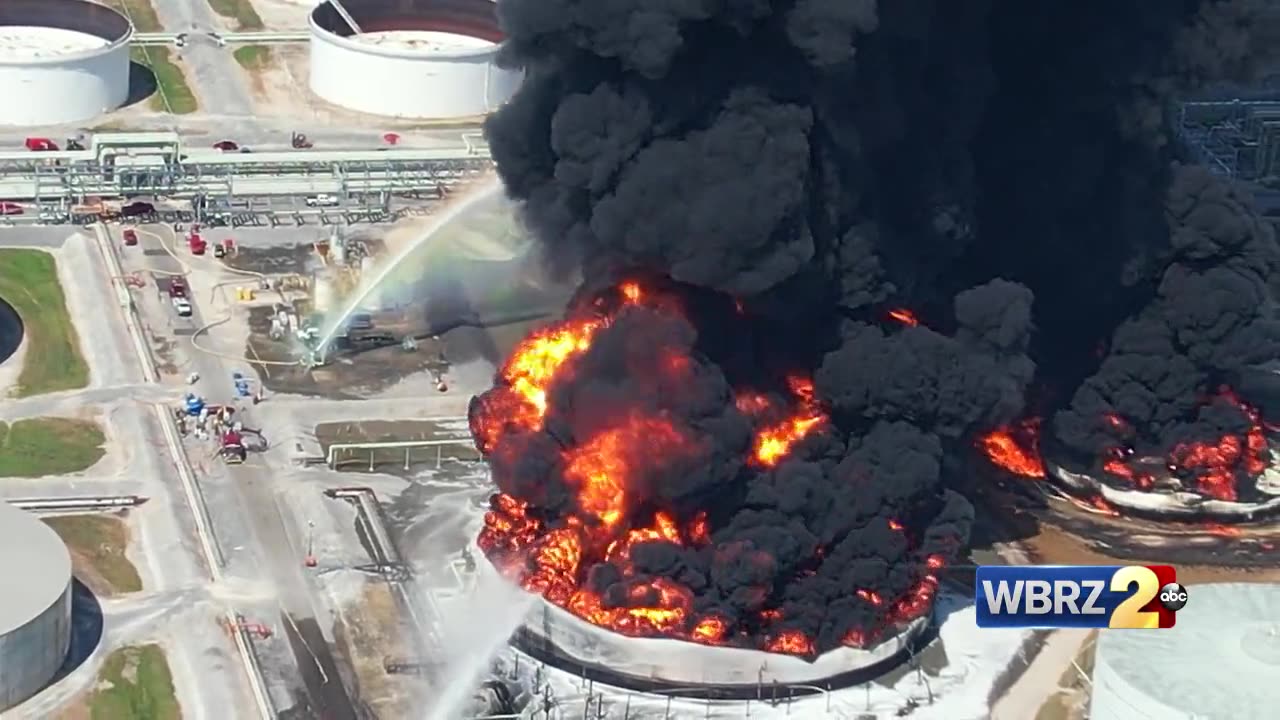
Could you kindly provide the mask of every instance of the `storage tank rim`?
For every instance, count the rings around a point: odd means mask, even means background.
[[[67,64],[73,62],[107,55],[132,41],[135,33],[131,22],[125,35],[103,47],[44,57],[38,57],[19,59],[7,59],[0,56],[0,67],[26,67]],[[50,28],[54,29],[66,29],[64,28]],[[45,26],[32,26],[36,27],[47,27]]]
[[[417,51],[391,48],[353,40],[323,28],[315,19],[313,12],[308,17],[308,23],[314,39],[322,39],[345,50],[392,59],[405,59],[419,61],[461,59],[481,59],[495,56],[500,46],[496,43],[482,48],[450,50],[439,50]]]

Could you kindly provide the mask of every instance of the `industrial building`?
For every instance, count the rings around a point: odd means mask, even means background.
[[[342,3],[355,27],[330,3],[319,3],[310,14],[310,87],[317,96],[329,103],[360,112],[390,117],[457,121],[479,118],[497,108],[513,94],[521,79],[521,73],[497,67],[495,60],[501,36],[493,0],[347,0]]]
[[[132,24],[123,15],[105,6],[82,0],[4,0],[0,5],[0,99],[0,125],[43,126],[83,122],[122,106],[128,100]]]
[[[1189,587],[1187,607],[1178,612],[1174,628],[1152,632],[1122,631],[1101,633],[1097,643],[1090,717],[1101,719],[1129,718],[1262,720],[1275,717],[1280,701],[1280,621],[1275,609],[1280,603],[1280,584],[1221,583]]]
[[[37,518],[0,501],[0,573],[5,579],[0,597],[0,712],[29,698],[49,682],[64,662],[71,638],[72,569],[69,551],[56,533]]]

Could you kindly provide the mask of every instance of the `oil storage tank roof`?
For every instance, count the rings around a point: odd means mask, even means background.
[[[1188,586],[1188,603],[1178,614],[1173,629],[1143,631],[1133,630],[1101,631],[1097,648],[1098,665],[1105,664],[1127,692],[1150,698],[1186,717],[1238,719],[1280,717],[1280,625],[1280,584],[1225,583]],[[1104,688],[1095,685],[1095,695]]]
[[[0,500],[0,574],[4,575],[0,583],[0,637],[25,625],[45,611],[62,597],[71,579],[72,570],[69,552],[60,537],[48,526],[32,515]]]

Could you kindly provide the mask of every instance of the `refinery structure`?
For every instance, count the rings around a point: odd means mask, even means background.
[[[1023,62],[1041,76],[1091,68],[1009,5],[980,16],[940,1],[886,12],[887,3],[558,3],[547,0],[0,0],[0,573],[0,718],[104,717],[148,707],[165,717],[594,720],[785,718],[976,720],[1272,717],[1280,632],[1265,610],[1280,599],[1280,387],[1270,285],[1280,193],[1280,92],[1187,93],[1128,56],[1111,59],[1143,92],[1113,101],[1113,74],[1078,81],[1079,116],[1046,94],[1012,92]],[[1191,599],[1170,629],[977,628],[975,568],[984,565],[1136,565],[1173,564]],[[1156,45],[1183,20],[1145,25],[1083,9],[1086,26],[1116,31],[1103,56],[1139,35]],[[1190,24],[1170,50],[1229,47],[1209,20]],[[1044,175],[1027,175],[1029,147],[1051,158]],[[1157,68],[1229,68],[1230,62],[1151,63]],[[1075,27],[1068,3],[1043,26]]]

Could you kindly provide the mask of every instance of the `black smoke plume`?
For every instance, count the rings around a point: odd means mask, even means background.
[[[931,554],[950,559],[967,540],[972,508],[945,485],[978,434],[1027,411],[1024,390],[1045,387],[1057,440],[1086,456],[1106,445],[1100,414],[1121,412],[1159,444],[1195,429],[1196,397],[1250,365],[1274,356],[1280,331],[1271,315],[1280,254],[1270,227],[1254,216],[1245,195],[1182,158],[1171,131],[1169,107],[1180,94],[1221,78],[1243,76],[1257,52],[1251,31],[1259,3],[1242,0],[1084,0],[1077,2],[1022,0],[501,0],[505,63],[527,72],[523,88],[486,126],[500,175],[554,264],[580,267],[593,289],[638,269],[738,299],[747,312],[750,340],[706,337],[714,326],[658,327],[664,320],[638,313],[609,331],[646,337],[645,342],[614,341],[582,361],[589,374],[551,398],[557,424],[578,429],[611,394],[566,399],[592,385],[628,384],[626,352],[644,352],[672,333],[705,352],[704,386],[687,390],[689,422],[717,422],[715,459],[735,456],[748,433],[728,390],[797,370],[811,374],[834,423],[769,472],[728,465],[688,469],[688,492],[666,485],[652,496],[688,513],[695,500],[712,505],[714,552],[699,554],[653,545],[635,557],[644,571],[678,578],[695,591],[700,607],[726,614],[747,635],[762,633],[752,615],[766,605],[782,610],[782,628],[800,629],[828,649],[852,630],[873,632],[889,611],[856,595],[861,588],[896,599],[926,577]],[[565,502],[550,468],[534,484],[544,501]],[[893,308],[909,308],[921,321],[916,327],[884,320]],[[575,432],[549,428],[537,442],[563,445]],[[609,572],[601,569],[592,580],[608,588]]]

